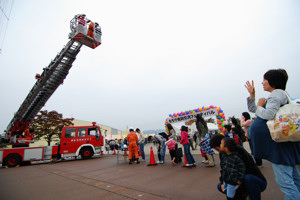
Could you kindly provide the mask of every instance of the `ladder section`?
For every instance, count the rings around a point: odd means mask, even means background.
[[[71,67],[73,62],[75,61],[76,57],[80,50],[82,44],[74,41],[70,40],[67,44],[55,58],[47,67],[43,69],[43,73],[41,75],[37,80],[35,84],[14,116],[7,128],[9,136],[15,132],[19,133],[24,131],[28,126],[31,121],[41,109],[47,101],[66,77]],[[23,125],[20,127],[18,126],[18,122]]]

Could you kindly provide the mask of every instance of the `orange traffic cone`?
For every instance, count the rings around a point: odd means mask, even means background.
[[[153,154],[153,149],[151,146],[150,155],[150,160],[148,165],[146,166],[157,166],[158,165],[155,161],[154,152]]]
[[[185,161],[185,165],[189,164],[188,163],[187,160],[185,153],[184,155]]]
[[[142,155],[140,148],[139,149],[139,156],[143,156]]]
[[[115,146],[114,149],[113,155],[116,155]]]
[[[103,151],[102,150],[100,155],[103,155]]]
[[[124,155],[122,156],[128,156],[127,151],[125,148]]]
[[[187,166],[188,164],[187,159],[185,153],[184,155],[185,161],[185,165],[182,166],[182,168],[192,168],[192,166]]]

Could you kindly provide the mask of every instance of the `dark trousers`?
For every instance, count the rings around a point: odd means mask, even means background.
[[[260,178],[254,175],[250,174],[245,174],[242,186],[238,190],[242,189],[243,190],[248,194],[251,200],[261,200],[261,192],[262,192],[266,189],[267,183],[267,182]],[[235,198],[236,199],[243,199],[240,194],[242,193],[241,191],[237,191]],[[220,192],[224,193],[221,189],[221,183],[219,183],[217,187]],[[238,197],[236,196],[239,195]]]
[[[173,150],[169,150],[170,156],[171,156],[171,160],[173,160],[173,158],[175,158],[174,162],[177,163],[179,162],[176,150],[174,148]]]
[[[192,154],[191,155],[190,148],[190,143],[186,143],[188,144],[184,144],[184,151],[188,164],[194,164],[195,162],[195,161]]]

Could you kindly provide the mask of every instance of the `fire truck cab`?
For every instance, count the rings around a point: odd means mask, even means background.
[[[59,152],[62,158],[63,157],[76,157],[80,155],[83,159],[87,159],[92,157],[95,154],[99,154],[101,150],[100,149],[101,146],[103,146],[103,137],[101,134],[100,127],[95,125],[93,122],[93,126],[85,126],[67,127],[63,127],[62,131],[60,144],[59,147]]]

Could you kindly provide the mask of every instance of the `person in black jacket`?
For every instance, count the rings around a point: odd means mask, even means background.
[[[266,189],[267,183],[267,182],[264,176],[256,165],[252,157],[244,148],[239,145],[237,145],[238,147],[237,152],[244,163],[246,168],[246,173],[243,180],[242,185],[238,190],[236,194],[235,198],[240,199],[244,199],[241,197],[236,197],[239,196],[243,196],[243,190],[248,194],[251,200],[260,200],[261,198],[261,192],[262,192]],[[220,152],[220,148],[221,140],[225,137],[221,134],[217,134],[212,136],[210,140],[210,146],[216,150]],[[223,180],[219,180],[221,181],[218,185],[218,190],[224,193],[222,189],[223,188],[222,181]],[[223,153],[221,151],[219,154],[220,158],[221,157]]]
[[[246,169],[243,161],[240,157],[240,155],[236,152],[238,151],[238,147],[236,142],[233,138],[225,137],[224,137],[221,142],[220,149],[220,155],[221,175],[220,180],[222,180],[221,185],[223,185],[223,188],[221,188],[224,193],[226,192],[227,200],[233,200],[235,196],[237,189],[239,188],[243,181]]]

